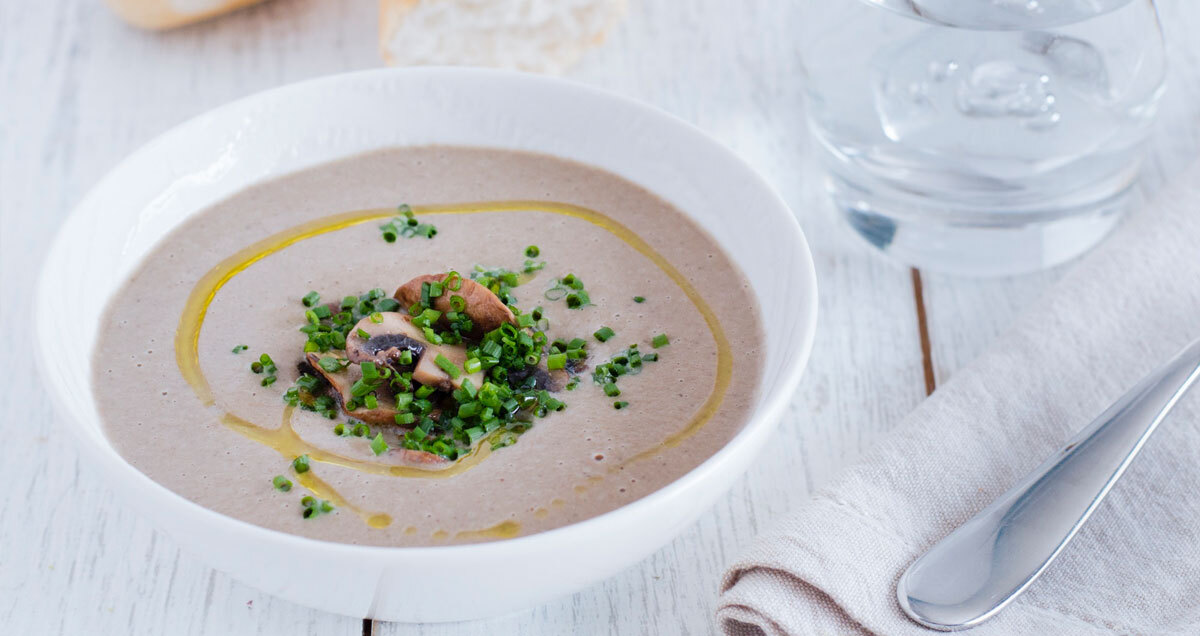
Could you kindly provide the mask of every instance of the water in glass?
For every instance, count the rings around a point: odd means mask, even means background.
[[[1155,6],[1151,0],[822,0],[814,3],[802,45],[807,74],[808,114],[836,206],[857,232],[879,248],[911,264],[951,272],[987,275],[1028,271],[1062,262],[1091,247],[1112,228],[1129,201],[1138,170],[1139,156],[1162,91],[1165,70],[1163,44]]]

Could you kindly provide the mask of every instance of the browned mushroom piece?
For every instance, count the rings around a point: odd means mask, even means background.
[[[372,424],[394,424],[397,411],[393,398],[384,390],[378,391],[376,395],[377,407],[373,409],[361,407],[349,411],[346,407],[353,397],[352,388],[355,382],[362,378],[361,367],[352,363],[337,371],[331,372],[324,369],[320,364],[322,358],[332,358],[344,363],[347,359],[339,352],[330,352],[321,353],[310,352],[306,354],[306,360],[315,372],[321,375],[332,387],[333,396],[347,416]]]
[[[398,359],[404,350],[413,352],[412,379],[418,383],[448,392],[461,387],[463,380],[469,378],[476,387],[481,386],[485,377],[482,371],[468,375],[463,369],[467,356],[466,347],[461,345],[431,344],[425,338],[423,330],[412,324],[410,316],[395,312],[383,312],[379,323],[372,321],[370,317],[360,320],[350,332],[346,340],[347,357],[354,362],[372,361],[396,368]],[[452,377],[436,363],[439,354],[459,370],[458,377]],[[360,336],[359,331],[368,335],[367,339]]]
[[[402,448],[395,448],[388,451],[388,455],[399,460],[397,463],[404,466],[416,467],[429,470],[436,470],[448,467],[454,464],[455,462],[436,454],[426,451],[415,450]]]
[[[441,295],[431,300],[433,309],[445,313],[452,310],[451,296],[462,296],[465,307],[463,311],[471,320],[473,324],[471,335],[477,338],[505,323],[516,324],[514,314],[496,295],[482,285],[466,277],[461,277],[461,287],[457,290],[445,289]],[[442,282],[445,278],[446,274],[427,274],[414,278],[401,286],[395,291],[394,297],[405,309],[421,300],[422,283]]]

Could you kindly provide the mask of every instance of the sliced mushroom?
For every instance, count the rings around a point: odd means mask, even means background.
[[[373,361],[394,366],[396,361],[404,350],[412,351],[414,364],[412,380],[447,392],[461,387],[463,380],[469,378],[476,387],[481,386],[485,377],[482,371],[468,374],[462,369],[467,358],[466,347],[461,345],[431,344],[425,338],[423,330],[412,324],[410,316],[395,312],[383,312],[381,322],[373,322],[370,317],[362,319],[351,331],[347,337],[346,348],[349,359],[354,362]],[[436,362],[439,355],[459,369],[458,377],[453,378]],[[360,330],[369,336],[365,338],[358,334]]]
[[[395,312],[382,312],[382,322],[376,323],[367,318],[362,319],[348,335],[346,341],[346,353],[350,361],[357,363],[372,361],[383,365],[394,366],[404,351],[409,351],[415,360],[424,353],[427,344],[424,339],[423,330],[412,324],[406,315]],[[360,331],[367,334],[368,339],[358,335]]]
[[[451,296],[462,296],[465,306],[464,313],[470,318],[473,324],[472,336],[478,337],[506,323],[516,324],[514,314],[496,295],[482,285],[466,277],[461,277],[461,287],[457,290],[445,289],[442,294],[432,300],[432,308],[444,313],[451,310]],[[406,308],[421,300],[422,283],[442,282],[445,278],[445,274],[429,274],[416,277],[399,287],[393,297]]]
[[[332,358],[343,362],[347,358],[340,353],[331,351],[324,353],[310,352],[306,354],[306,360],[313,370],[324,378],[333,389],[333,395],[346,415],[371,424],[394,424],[397,412],[393,398],[384,389],[376,393],[377,406],[374,410],[361,407],[351,410],[346,409],[346,404],[353,398],[352,387],[355,382],[362,378],[361,368],[357,365],[351,364],[335,372],[326,371],[320,364],[321,358]]]

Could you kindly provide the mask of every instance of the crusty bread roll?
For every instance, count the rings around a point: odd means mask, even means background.
[[[626,0],[380,0],[380,47],[385,61],[392,65],[456,65],[487,66],[547,73],[560,73],[578,60],[586,49],[602,42],[607,31],[625,12]]]

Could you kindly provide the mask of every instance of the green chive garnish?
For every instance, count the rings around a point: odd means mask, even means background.
[[[615,383],[610,382],[604,385],[603,389],[606,395],[610,397],[615,397],[620,395],[620,390]]]
[[[341,371],[345,366],[336,358],[332,357],[323,357],[318,360],[318,364],[324,371],[332,373]]]
[[[609,327],[603,326],[593,334],[596,339],[601,342],[605,342],[614,336],[615,332]]]
[[[311,496],[306,496],[301,499],[302,511],[302,517],[306,519],[312,518],[321,514],[325,514],[333,511],[334,507],[328,500],[318,500]]]
[[[525,249],[525,253],[526,257],[531,258],[536,258],[540,253],[540,248],[536,245],[530,245]]]
[[[311,291],[302,298],[302,304],[306,307],[313,307],[319,302],[320,296],[316,291]]]
[[[375,455],[380,455],[390,449],[389,446],[383,438],[381,431],[371,442],[370,446]]]
[[[653,348],[659,348],[665,346],[669,344],[669,340],[666,334],[659,334],[654,336],[651,343]]]
[[[560,354],[550,354],[547,358],[547,369],[552,370],[561,369],[565,368],[567,357],[566,353]]]
[[[356,330],[356,335],[361,338],[365,340],[369,340],[371,338],[371,334],[360,328]]]
[[[627,401],[615,401],[613,404],[614,409],[620,410],[625,408],[629,405]]]
[[[635,303],[644,303],[646,299],[642,296],[634,296],[633,299]]]
[[[310,468],[310,460],[308,455],[304,454],[295,458],[292,464],[295,471],[300,474],[307,472]]]
[[[435,362],[439,368],[440,368],[449,375],[452,379],[456,379],[461,375],[461,371],[458,366],[446,358],[443,354],[439,353],[435,358]]]
[[[286,492],[290,491],[293,485],[291,481],[282,475],[278,475],[274,477],[272,482],[274,487],[281,492]]]
[[[250,348],[246,345],[237,345],[232,349],[232,353],[237,354]]]

